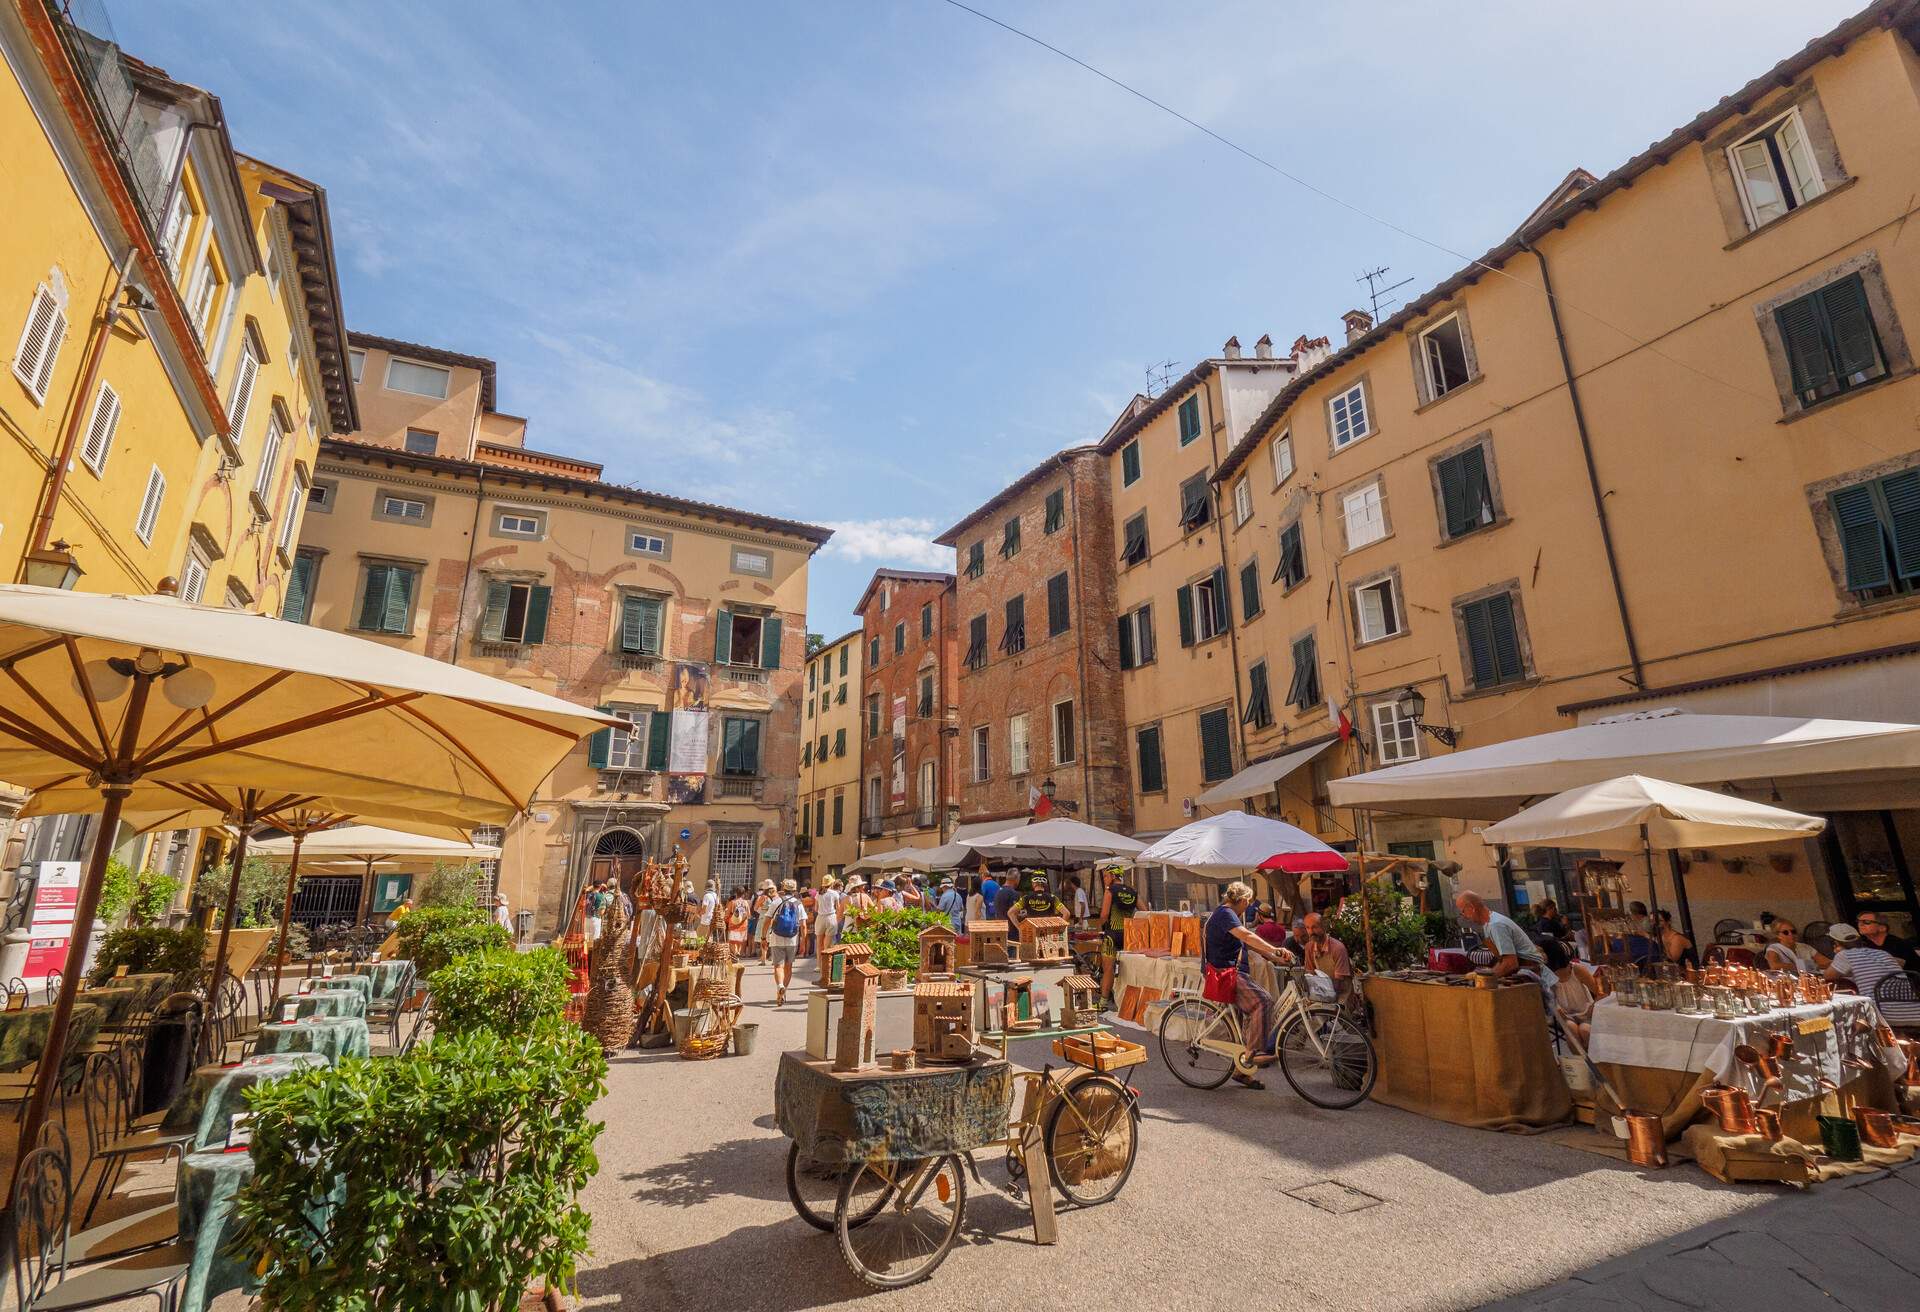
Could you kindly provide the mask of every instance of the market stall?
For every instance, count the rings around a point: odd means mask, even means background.
[[[1461,977],[1456,981],[1422,972],[1370,976],[1364,989],[1374,1022],[1381,1069],[1372,1094],[1376,1101],[1457,1124],[1487,1129],[1524,1131],[1561,1124],[1572,1117],[1573,1099],[1551,1047],[1539,987],[1531,982],[1495,984],[1490,976]]]

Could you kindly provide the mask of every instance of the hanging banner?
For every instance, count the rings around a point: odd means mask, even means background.
[[[72,935],[83,866],[77,861],[39,862],[37,883],[29,929],[30,941],[23,978],[44,978],[50,971],[65,971]]]
[[[669,747],[668,771],[673,774],[693,774],[704,775],[708,772],[709,730],[710,712],[676,708],[671,711],[671,729]]]
[[[907,792],[906,759],[906,747],[907,697],[897,695],[892,701],[892,735],[893,761],[891,785],[891,801],[897,805],[905,803]]]

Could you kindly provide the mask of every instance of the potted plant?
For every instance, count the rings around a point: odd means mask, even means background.
[[[202,930],[192,927],[177,929],[155,926],[130,926],[112,931],[104,937],[94,957],[88,980],[96,986],[106,984],[123,964],[129,974],[164,973],[173,975],[172,988],[176,992],[194,987],[204,969],[207,936]]]
[[[1425,964],[1429,946],[1424,915],[1412,909],[1411,900],[1370,880],[1365,886],[1367,919],[1371,926],[1373,970],[1402,969]],[[1356,971],[1367,969],[1366,937],[1359,896],[1349,895],[1328,919],[1329,932],[1345,945]]]
[[[875,912],[861,926],[842,935],[842,942],[867,944],[871,949],[870,965],[880,972],[881,989],[898,989],[917,971],[920,959],[919,934],[933,925],[949,925],[948,917],[942,913],[912,908]]]
[[[484,1028],[507,1034],[530,1034],[549,1022],[559,1022],[571,997],[568,989],[569,969],[564,953],[548,946],[525,953],[499,948],[463,955],[437,971],[430,977],[432,1017],[435,1035],[458,1034]]]

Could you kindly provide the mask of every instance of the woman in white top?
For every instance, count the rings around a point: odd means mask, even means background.
[[[1794,973],[1818,973],[1819,969],[1813,948],[1799,941],[1796,926],[1791,922],[1776,917],[1770,926],[1774,939],[1765,946],[1763,968]]]
[[[970,877],[971,888],[967,896],[965,916],[968,921],[981,921],[987,918],[987,910],[978,877]]]
[[[816,900],[815,909],[816,961],[824,962],[826,952],[835,944],[839,921],[838,912],[841,894],[838,890],[838,880],[829,874],[823,880]]]

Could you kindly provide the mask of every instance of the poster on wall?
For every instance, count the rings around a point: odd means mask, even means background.
[[[677,661],[672,667],[666,695],[666,706],[671,709],[704,710],[707,705],[709,676],[706,666]]]
[[[83,864],[76,861],[39,862],[37,884],[29,929],[30,940],[23,978],[44,978],[50,971],[65,971],[72,936]]]
[[[891,799],[894,804],[903,804],[906,799],[906,719],[907,697],[895,696],[892,703],[892,736],[893,758],[891,786]]]
[[[676,708],[671,711],[671,728],[669,748],[668,771],[673,774],[707,774],[708,766],[710,712]]]
[[[702,805],[706,802],[707,774],[668,774],[666,784],[666,801],[673,804],[690,805]],[[689,831],[682,831],[683,840],[689,836]]]
[[[414,878],[412,874],[381,875],[376,879],[374,900],[372,910],[375,915],[384,915],[392,911],[411,895]]]

